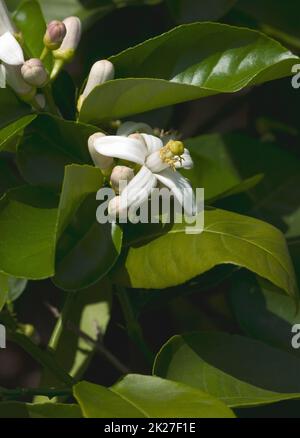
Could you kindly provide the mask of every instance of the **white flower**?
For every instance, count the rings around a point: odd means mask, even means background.
[[[182,176],[176,169],[184,168],[188,169],[192,168],[193,164],[190,154],[180,141],[170,140],[165,146],[160,138],[147,134],[144,133],[140,134],[132,134],[127,137],[118,135],[114,136],[99,136],[94,138],[94,141],[89,143],[90,151],[94,164],[101,168],[101,164],[104,158],[110,157],[135,163],[139,168],[137,173],[122,192],[118,200],[113,198],[111,207],[117,205],[125,205],[127,209],[134,207],[137,208],[143,204],[149,197],[153,188],[159,183],[170,189],[177,200],[184,208],[186,214],[192,216],[195,212],[195,204],[193,192],[187,179]]]
[[[21,74],[21,67],[24,62],[24,55],[21,47],[14,35],[15,29],[10,18],[9,13],[3,0],[0,0],[0,60],[3,63],[1,67],[2,72],[4,72],[6,78],[6,82],[21,96],[30,96],[33,92],[33,88],[24,81]]]
[[[7,32],[7,31],[13,34],[16,31],[12,22],[4,0],[0,0],[0,36]]]

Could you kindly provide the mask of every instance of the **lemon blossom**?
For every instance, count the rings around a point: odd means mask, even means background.
[[[96,166],[101,168],[101,164],[105,162],[108,158],[122,160],[133,163],[138,170],[135,175],[121,192],[119,197],[114,198],[110,201],[112,210],[117,206],[128,208],[132,207],[137,208],[143,204],[149,197],[153,188],[159,183],[171,190],[174,196],[183,207],[186,214],[192,216],[195,212],[195,202],[193,192],[189,181],[176,170],[181,168],[188,169],[193,168],[193,162],[188,150],[184,146],[182,142],[173,140],[164,145],[162,139],[150,134],[140,133],[135,133],[128,136],[117,135],[113,136],[97,135],[93,137],[93,141],[88,143],[91,156]]]
[[[1,69],[6,78],[6,82],[21,96],[31,98],[35,95],[35,89],[25,82],[21,73],[21,68],[24,62],[24,55],[21,47],[14,35],[15,29],[10,18],[9,13],[3,0],[0,0],[0,61],[2,62]]]

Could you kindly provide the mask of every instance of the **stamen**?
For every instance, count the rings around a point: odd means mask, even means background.
[[[184,158],[180,155],[183,155],[184,151],[184,146],[182,142],[180,141],[170,140],[165,146],[160,149],[160,156],[161,160],[167,164],[175,171],[176,169],[176,165],[179,161],[181,165]]]

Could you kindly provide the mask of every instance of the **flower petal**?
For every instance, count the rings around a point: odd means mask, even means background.
[[[147,167],[154,173],[156,173],[160,172],[165,169],[169,167],[169,166],[167,163],[163,162],[160,156],[160,152],[158,150],[147,157],[146,162]]]
[[[182,162],[177,162],[175,165],[176,168],[192,169],[194,164],[188,149],[187,150],[185,147],[184,152],[181,156],[182,160]]]
[[[21,47],[15,38],[10,32],[7,32],[0,37],[0,60],[9,65],[22,65],[24,62],[24,57],[23,52]]]
[[[190,184],[188,180],[182,176],[179,172],[175,172],[171,169],[165,169],[160,173],[156,174],[157,179],[164,185],[172,191],[174,196],[183,207],[187,215],[191,216],[195,214],[195,199],[193,191]]]
[[[102,170],[106,170],[112,166],[114,161],[113,158],[105,156],[96,151],[95,147],[96,141],[100,138],[105,137],[106,136],[102,132],[98,132],[89,137],[88,142],[88,147],[90,155],[94,163],[94,165]]]
[[[105,156],[117,158],[127,160],[139,164],[144,164],[147,152],[146,146],[140,141],[136,139],[119,136],[106,136],[101,138],[100,138],[95,141],[95,150],[99,153]]]
[[[163,143],[161,139],[155,136],[147,134],[143,134],[143,132],[141,135],[143,138],[148,150],[148,153],[149,155],[153,153],[154,152],[158,151],[163,147]]]
[[[156,186],[157,182],[157,178],[147,167],[143,166],[137,174],[122,191],[121,197],[121,204],[126,205],[126,208],[130,208],[133,204],[137,208],[148,198],[150,194],[152,189]]]

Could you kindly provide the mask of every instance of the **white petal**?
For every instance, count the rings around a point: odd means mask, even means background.
[[[27,95],[32,92],[33,88],[25,82],[22,76],[21,71],[21,66],[7,65],[6,63],[5,65],[6,81],[7,83],[17,94],[22,95]]]
[[[9,13],[4,0],[0,0],[0,35],[2,35],[7,31],[12,33],[12,35],[15,31],[15,28],[13,24]]]
[[[0,37],[0,60],[9,65],[22,65],[24,62],[24,57],[23,52],[21,47],[15,38],[10,32],[6,32],[5,34]]]
[[[147,151],[145,144],[142,142],[135,139],[125,137],[121,136],[106,136],[95,141],[95,150],[99,153],[105,156],[117,158],[127,160],[139,164],[144,164]]]
[[[154,152],[158,151],[163,147],[163,143],[161,139],[155,136],[147,134],[141,134],[146,144],[148,151],[149,156],[151,154]]]
[[[170,166],[169,165],[161,160],[160,153],[158,150],[147,157],[146,161],[146,165],[153,173],[157,173],[162,171],[163,170],[168,168]]]
[[[133,178],[122,192],[121,197],[121,202],[128,208],[133,205],[137,208],[139,206],[148,198],[150,194],[152,189],[156,186],[157,181],[156,177],[147,167],[143,166],[134,178]]]
[[[117,135],[122,136],[129,136],[130,134],[137,133],[142,133],[142,132],[151,134],[153,131],[151,127],[147,124],[145,123],[128,121],[121,124],[117,131]]]
[[[113,164],[113,158],[102,155],[98,152],[96,151],[95,146],[96,140],[105,136],[102,132],[98,132],[89,137],[88,142],[88,147],[90,155],[93,161],[95,166],[103,170],[110,168]]]
[[[182,157],[182,162],[177,162],[175,165],[176,168],[192,169],[193,167],[193,161],[189,152],[185,147],[184,152],[181,157]]]
[[[167,169],[156,175],[158,180],[172,191],[174,196],[183,207],[187,215],[191,216],[195,214],[195,199],[193,191],[190,184],[188,180],[182,176],[179,172],[175,172],[171,169]]]

